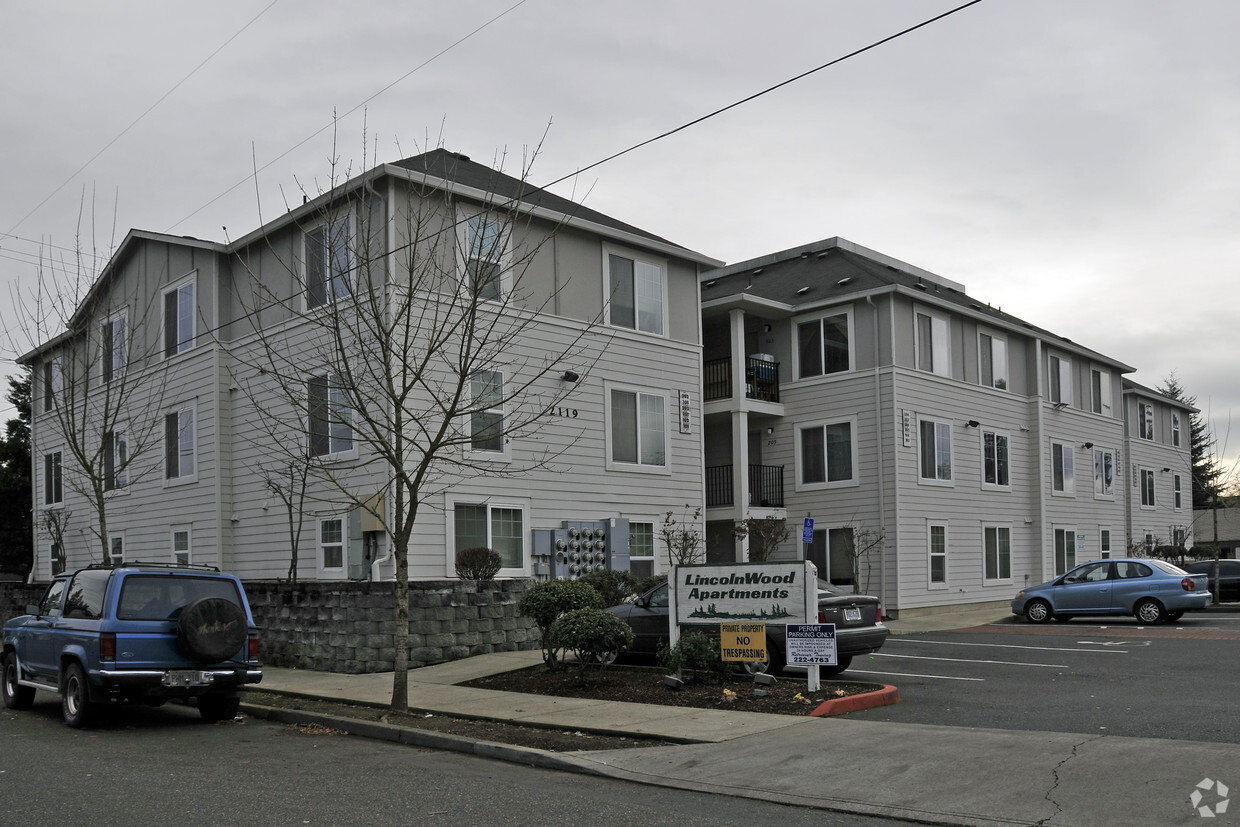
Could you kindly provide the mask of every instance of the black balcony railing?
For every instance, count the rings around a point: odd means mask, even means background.
[[[783,466],[749,465],[749,487],[750,499],[749,506],[757,507],[784,508],[783,476]],[[734,504],[733,489],[733,465],[706,466],[706,501],[707,507],[729,506]]]
[[[704,397],[706,401],[710,401],[730,398],[732,394],[731,385],[730,358],[705,360],[703,367],[704,371]]]
[[[747,398],[770,402],[779,402],[779,363],[747,356],[745,376]],[[731,375],[731,358],[725,358],[704,361],[704,396],[706,401],[731,398],[733,394]]]

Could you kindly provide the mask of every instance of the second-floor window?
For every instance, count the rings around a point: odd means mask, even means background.
[[[192,479],[196,473],[195,440],[195,416],[193,407],[187,407],[165,415],[165,479],[170,481]]]
[[[193,347],[195,335],[195,295],[194,282],[190,280],[164,292],[164,358],[170,358]]]
[[[475,451],[490,452],[502,452],[504,448],[504,382],[502,372],[485,370],[476,372],[471,378],[471,387],[473,411],[471,415],[471,449]]]
[[[1148,403],[1141,402],[1137,404],[1138,426],[1138,431],[1141,439],[1153,441],[1154,437],[1154,412],[1153,405]]]
[[[351,227],[349,215],[345,215],[317,226],[307,231],[304,236],[305,281],[308,307],[312,308],[331,303],[350,293],[352,270]]]
[[[1114,452],[1106,449],[1095,449],[1093,454],[1094,472],[1094,492],[1097,497],[1113,497],[1113,491],[1115,468]]]
[[[1052,443],[1051,448],[1052,474],[1052,492],[1071,495],[1075,493],[1074,470],[1074,451],[1072,445],[1063,443]]]
[[[104,486],[106,490],[124,489],[128,484],[128,449],[127,436],[123,430],[115,429],[105,434],[104,457]]]
[[[1141,507],[1152,508],[1156,506],[1155,485],[1155,472],[1151,469],[1140,469]]]
[[[609,398],[610,410],[611,461],[640,466],[667,467],[666,445],[666,401],[663,395],[616,389],[611,389]]]
[[[846,312],[831,315],[797,324],[799,378],[807,378],[847,371],[851,369],[850,314]]]
[[[63,391],[63,376],[60,357],[53,357],[43,362],[43,412],[49,412],[54,410]]]
[[[664,335],[665,295],[666,291],[664,267],[659,263],[612,252],[607,254],[607,302],[610,325],[658,335]]]
[[[951,427],[950,423],[930,420],[921,420],[919,424],[920,452],[919,472],[921,480],[932,481],[948,481],[952,480]]]
[[[1006,340],[986,333],[979,333],[979,373],[980,383],[984,386],[1004,390],[1008,389],[1008,364],[1006,346]]]
[[[1010,488],[1009,455],[1009,435],[994,431],[982,431],[983,451],[983,483],[987,486],[1002,488]]]
[[[1178,511],[1183,509],[1182,475],[1178,474],[1173,474],[1173,493],[1174,509]]]
[[[63,503],[62,454],[59,450],[44,455],[44,488],[45,492],[44,505],[57,505]]]
[[[310,456],[317,457],[344,453],[353,450],[353,413],[349,401],[349,394],[341,376],[334,373],[311,377],[308,383],[309,420],[308,424]]]
[[[807,425],[799,428],[800,440],[800,481],[802,485],[848,482],[854,479],[853,428],[851,421]]]
[[[950,330],[947,318],[927,311],[917,311],[916,316],[916,361],[917,369],[949,377],[951,373],[950,356]]]
[[[109,382],[124,375],[127,364],[127,315],[123,313],[114,317],[103,325],[101,340],[102,340],[102,377],[104,382]]]

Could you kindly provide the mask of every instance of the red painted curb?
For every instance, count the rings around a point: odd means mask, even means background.
[[[825,701],[809,714],[814,717],[831,716],[869,708],[898,703],[900,699],[898,689],[894,686],[884,684],[883,689]]]

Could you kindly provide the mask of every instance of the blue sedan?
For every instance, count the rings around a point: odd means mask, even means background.
[[[1120,559],[1095,561],[1080,565],[1053,580],[1021,591],[1011,602],[1012,613],[1025,616],[1032,623],[1045,623],[1052,619],[1065,621],[1076,615],[1133,615],[1141,622],[1151,624],[1178,620],[1185,611],[1204,609],[1211,601],[1205,574],[1190,574],[1170,563],[1153,559]]]

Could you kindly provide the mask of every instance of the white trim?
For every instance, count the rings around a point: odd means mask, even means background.
[[[953,428],[950,420],[936,418],[932,416],[919,414],[917,418],[916,453],[916,466],[919,484],[946,487],[955,487],[955,473]],[[932,477],[923,476],[922,458],[923,448],[923,423],[933,423],[935,427],[935,453],[936,457],[935,470],[936,476]],[[946,426],[949,454],[948,458],[949,466],[949,476],[945,478],[938,476],[938,465],[937,461],[939,425]]]
[[[920,371],[950,378],[952,373],[951,323],[949,317],[936,309],[923,305],[915,305],[913,314],[914,360],[914,367]],[[926,316],[930,321],[931,334],[930,353],[931,368],[927,370],[922,367],[923,358],[920,331],[920,316]]]
[[[982,532],[982,573],[983,585],[1011,584],[1013,580],[1012,573],[1012,531],[1010,522],[983,522],[981,526]],[[988,577],[986,573],[988,558],[986,539],[988,530],[995,530],[996,542],[996,577]],[[1000,531],[1006,531],[1008,543],[1008,572],[1006,576],[1001,575],[1001,568],[998,543]]]
[[[605,435],[605,467],[610,471],[617,471],[668,475],[672,474],[672,460],[670,419],[671,411],[670,392],[656,390],[634,385],[604,381]],[[614,460],[612,440],[612,394],[617,391],[637,395],[638,420],[635,424],[638,440],[638,461],[634,463]],[[641,463],[640,428],[640,400],[643,395],[657,397],[663,399],[663,418],[664,460],[662,464],[653,464]]]
[[[190,524],[170,525],[169,544],[170,560],[174,565],[180,562],[177,557],[178,553],[176,546],[176,538],[178,534],[183,533],[186,535],[185,564],[193,564],[193,554],[192,527]]]
[[[1183,477],[1179,472],[1173,473],[1172,486],[1173,510],[1178,512],[1183,510]]]
[[[505,388],[509,378],[503,369],[484,369],[488,372],[498,374],[500,378],[500,404],[497,408],[473,409],[473,374],[468,378],[469,383],[471,414],[469,418],[469,426],[470,442],[464,446],[464,455],[471,460],[502,463],[511,461],[511,446],[507,431],[507,423],[509,415],[508,405],[504,402]],[[473,431],[472,414],[492,412],[498,410],[501,418],[500,450],[477,449],[473,447]],[[474,374],[481,373],[481,369]]]
[[[1004,391],[1010,391],[1010,365],[1008,355],[1008,343],[1007,336],[998,333],[992,329],[979,326],[977,333],[978,371],[978,382],[981,387]],[[982,355],[984,351],[982,336],[990,338],[991,344],[992,381],[988,385],[984,380],[982,373]],[[995,350],[1000,350],[1000,359],[995,358]],[[1001,371],[997,366],[998,361],[1002,362]]]
[[[796,381],[808,381],[844,375],[856,371],[856,334],[853,304],[849,304],[825,309],[818,309],[811,313],[801,314],[792,318],[790,328],[792,363],[792,375]],[[809,376],[802,376],[800,361],[800,346],[799,331],[801,325],[818,322],[820,337],[822,320],[836,316],[845,316],[847,329],[848,365],[844,370],[827,372],[825,368],[826,364],[825,339],[820,338],[820,356],[823,366],[823,372]]]
[[[1063,441],[1051,439],[1049,456],[1051,492],[1052,496],[1075,498],[1076,494],[1075,453],[1075,448],[1073,444]],[[1058,455],[1061,463],[1063,482],[1063,488],[1057,489],[1055,485],[1055,461]]]
[[[128,368],[130,334],[128,316],[128,308],[122,308],[102,322],[103,330],[101,334],[101,374],[100,379],[103,384],[123,379]],[[114,328],[118,321],[123,326],[119,336],[121,345],[119,352],[122,357],[118,366],[117,361],[117,334]],[[105,359],[106,351],[102,350],[109,337],[111,341],[111,365]],[[105,378],[104,371],[110,370],[111,375]]]
[[[526,577],[532,574],[532,557],[530,517],[531,499],[507,497],[495,500],[488,496],[462,493],[446,492],[444,513],[446,546],[445,551],[445,575],[455,577],[456,538],[455,533],[455,509],[457,505],[481,506],[487,508],[487,547],[492,548],[492,509],[512,509],[521,511],[521,549],[522,565],[518,567],[504,567],[497,572],[497,577]]]
[[[356,242],[357,225],[352,209],[346,208],[324,216],[300,229],[301,256],[298,266],[302,307],[305,312],[333,305],[342,296],[336,295],[331,286],[333,282],[330,262],[327,257],[330,250],[330,238],[332,226],[344,219],[347,223],[347,237],[345,245],[347,255],[345,279],[350,296],[357,291]],[[310,291],[308,267],[307,240],[309,234],[323,227],[327,228],[324,253],[324,302],[311,306],[309,295]]]
[[[1091,451],[1091,460],[1093,472],[1093,483],[1094,499],[1099,500],[1105,500],[1114,501],[1119,469],[1114,449],[1096,446]],[[1107,453],[1111,455],[1112,478],[1109,492],[1099,490],[1101,479],[1100,475],[1105,467],[1105,457]],[[1098,462],[1100,453],[1102,457],[1102,463]]]
[[[1090,368],[1090,391],[1091,411],[1102,416],[1113,417],[1114,413],[1112,388],[1110,371],[1097,368]],[[1095,398],[1093,383],[1093,378],[1095,374],[1099,375],[1099,396]],[[1100,410],[1093,410],[1096,406]]]
[[[1072,357],[1047,351],[1047,380],[1046,397],[1051,403],[1069,406],[1074,404]],[[1057,381],[1059,393],[1057,395],[1052,392]]]
[[[1055,578],[1075,567],[1079,563],[1078,556],[1079,551],[1076,547],[1076,525],[1053,524],[1051,535],[1052,539],[1051,552],[1051,566]],[[1065,538],[1065,565],[1062,572],[1058,570],[1057,550],[1055,546],[1055,540],[1061,532]],[[1069,565],[1066,560],[1067,546],[1067,541],[1070,537],[1072,548],[1072,561]]]
[[[316,562],[316,569],[320,579],[346,579],[348,563],[349,539],[348,512],[342,514],[330,513],[315,515]],[[323,527],[325,522],[335,522],[340,524],[340,538],[338,542],[333,541],[330,545],[334,546],[339,545],[340,551],[340,566],[326,566],[325,561],[325,550],[326,544],[323,537]]]
[[[927,557],[927,568],[926,573],[928,590],[945,590],[950,588],[950,530],[948,521],[944,520],[927,519],[925,533]],[[941,555],[936,555],[933,551],[932,530],[939,527],[943,528],[943,551]],[[943,560],[943,579],[940,583],[933,580],[933,559],[937,556],[941,556]]]
[[[603,277],[602,281],[605,322],[608,326],[643,334],[649,336],[669,338],[669,285],[668,260],[632,249],[621,247],[604,242],[601,246],[602,256]],[[634,263],[634,322],[633,326],[615,324],[611,319],[612,297],[610,258],[614,256],[630,260]],[[638,287],[637,266],[639,262],[659,269],[661,297],[659,331],[653,331],[642,329],[640,320],[641,309],[638,297]]]
[[[1099,527],[1099,555],[1100,559],[1110,559],[1114,550],[1114,533],[1111,528],[1103,527]]]
[[[160,430],[163,447],[163,487],[169,487],[197,482],[199,466],[199,458],[197,448],[198,443],[197,436],[199,424],[196,412],[196,399],[190,402],[165,410],[162,419],[163,426]],[[192,473],[182,473],[180,455],[180,441],[178,437],[178,475],[174,477],[169,477],[169,459],[167,439],[167,418],[172,415],[177,415],[178,435],[184,427],[181,417],[187,410],[190,414],[192,419],[191,440],[191,453],[193,465]]]
[[[470,220],[478,218],[498,225],[500,234],[499,255],[494,262],[499,268],[499,296],[493,299],[479,298],[479,302],[491,302],[502,303],[511,295],[513,278],[513,254],[511,248],[512,233],[510,224],[503,218],[503,213],[493,207],[463,206],[457,208],[457,229],[456,269],[459,288],[467,296],[469,292],[468,265],[472,248],[470,234]]]
[[[1152,511],[1156,509],[1158,504],[1157,485],[1157,473],[1155,469],[1139,465],[1137,474],[1139,491],[1138,499],[1140,510]],[[1146,504],[1146,475],[1148,475],[1150,480],[1149,493],[1150,493],[1152,502]]]
[[[982,426],[979,430],[978,438],[981,470],[980,481],[982,490],[991,491],[1003,491],[1010,492],[1012,488],[1012,453],[1010,432],[994,428]],[[996,483],[986,482],[987,465],[986,448],[985,438],[988,433],[994,435],[996,448]],[[1006,462],[1007,483],[998,482],[999,473],[998,456],[998,446],[1000,438],[1006,442],[1007,464]]]
[[[120,562],[124,562],[127,557],[127,549],[124,531],[119,532],[109,532],[107,550],[108,548],[108,558],[109,562],[115,565],[116,561],[113,555],[113,550],[118,540],[121,548],[120,558]]]
[[[187,275],[165,287],[160,294],[161,325],[160,329],[159,352],[164,361],[175,359],[185,353],[193,351],[197,345],[197,331],[199,292],[197,288],[198,269],[194,269]],[[167,334],[169,321],[167,317],[167,296],[172,293],[177,293],[177,345],[174,353],[167,354]],[[191,305],[189,309],[189,323],[188,340],[180,327],[180,291],[187,286],[192,287]]]
[[[349,419],[349,440],[351,447],[345,450],[331,451],[333,438],[331,432],[333,423],[330,410],[332,389],[336,387],[344,393],[347,401],[351,388],[346,388],[343,382],[333,383],[333,379],[341,380],[342,374],[327,371],[323,373],[313,373],[305,380],[306,444],[306,455],[315,461],[325,463],[356,459],[359,454],[357,431],[353,424],[356,413],[352,405],[348,405]],[[313,403],[310,396],[312,382],[320,379],[325,383],[327,397],[323,403],[328,406],[328,418],[324,421],[327,429],[328,451],[321,454],[313,454]]]
[[[860,485],[858,460],[857,416],[839,418],[821,419],[794,424],[794,464],[795,468],[794,491],[811,491],[847,487],[856,487]],[[823,468],[829,478],[830,470],[828,463],[825,427],[840,424],[849,425],[850,476],[845,479],[807,483],[803,481],[804,460],[802,434],[806,429],[824,428],[823,455]]]

